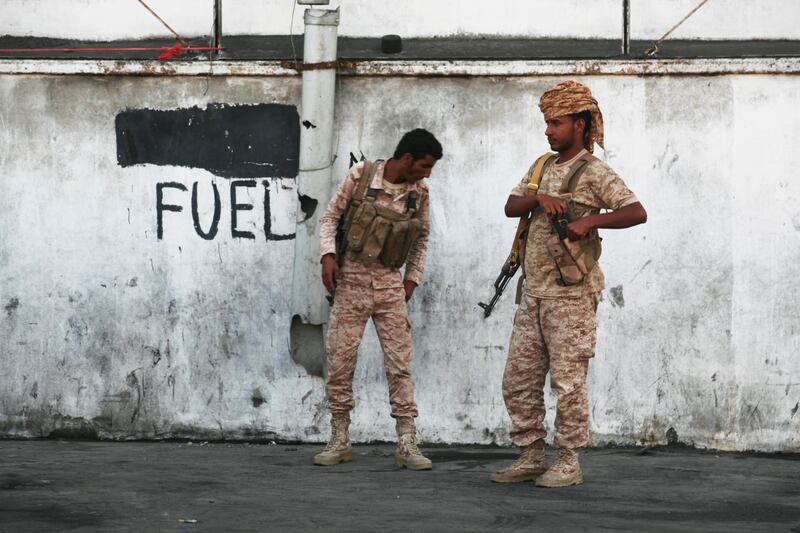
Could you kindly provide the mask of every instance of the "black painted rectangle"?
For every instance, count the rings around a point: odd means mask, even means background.
[[[227,178],[296,177],[298,173],[300,127],[297,106],[278,104],[234,105],[214,103],[203,109],[196,107],[171,110],[133,109],[119,113],[115,120],[118,164],[125,167],[141,164],[164,165],[203,168],[216,175]]]

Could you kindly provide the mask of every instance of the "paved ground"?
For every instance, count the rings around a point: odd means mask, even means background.
[[[587,484],[567,489],[540,489],[529,483],[502,485],[490,483],[489,472],[515,457],[515,450],[498,448],[430,448],[426,450],[436,466],[429,472],[401,471],[393,465],[390,445],[357,446],[353,463],[331,467],[314,467],[310,459],[320,446],[270,444],[129,443],[44,441],[0,441],[0,531],[392,531],[726,531],[800,531],[800,456],[716,454],[671,447],[639,453],[634,449],[601,449],[588,451],[582,460]]]

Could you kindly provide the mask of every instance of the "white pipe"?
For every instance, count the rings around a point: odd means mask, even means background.
[[[333,65],[328,68],[313,67],[302,71],[301,132],[300,140],[299,171],[297,182],[298,194],[317,201],[313,215],[307,219],[299,203],[296,234],[292,305],[293,315],[299,315],[304,323],[321,324],[327,321],[328,307],[320,275],[319,248],[319,219],[327,204],[331,190],[331,174],[333,158],[334,99],[335,93],[336,69]],[[305,65],[333,62],[337,60],[337,36],[339,20],[339,10],[306,9],[304,17],[305,27],[303,60]]]

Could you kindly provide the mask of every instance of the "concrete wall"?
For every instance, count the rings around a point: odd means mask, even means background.
[[[492,2],[473,0],[454,2],[423,0],[331,0],[331,7],[342,6],[340,34],[346,36],[379,36],[393,32],[408,37],[475,35],[580,38],[620,38],[622,31],[622,0],[503,0]],[[0,34],[57,37],[90,40],[107,40],[165,36],[171,38],[159,23],[135,0],[75,0],[67,2],[51,0],[4,0],[0,20]],[[673,34],[674,38],[702,39],[800,39],[800,30],[797,23],[797,0],[726,0],[708,3]],[[292,16],[293,0],[223,0],[223,33],[232,34],[280,35],[290,32],[302,33],[302,8],[297,8]],[[700,0],[631,0],[631,30],[633,39],[657,39],[698,4]],[[214,0],[148,0],[148,4],[180,33],[187,36],[202,36],[211,34]]]
[[[254,232],[255,240],[231,237],[230,181],[198,168],[149,165],[119,166],[114,118],[125,109],[174,109],[218,103],[299,105],[299,79],[262,77],[165,77],[5,75],[0,76],[0,303],[0,436],[33,437],[76,432],[108,438],[274,438],[322,441],[328,435],[322,378],[312,365],[295,363],[290,349],[292,240],[268,240],[264,235],[263,182],[269,187],[272,232],[291,235],[298,215],[294,177],[258,178],[256,189],[240,189],[240,201],[255,204],[253,211],[239,212],[239,228]],[[798,121],[799,76],[594,76],[578,77],[592,87],[606,115],[607,161],[622,175],[650,212],[649,223],[631,230],[605,232],[603,264],[609,286],[601,303],[597,357],[590,370],[593,443],[664,442],[671,427],[680,441],[713,448],[800,451],[800,382],[797,275],[800,185],[793,179],[800,162],[790,127]],[[430,180],[433,228],[427,278],[409,305],[415,330],[415,374],[421,438],[427,442],[508,443],[509,422],[502,403],[501,381],[514,307],[511,293],[503,297],[493,317],[484,321],[476,304],[487,299],[515,225],[501,214],[505,197],[535,156],[546,150],[536,98],[562,76],[454,78],[344,77],[339,85],[335,177],[344,175],[348,152],[362,150],[370,157],[387,156],[403,131],[419,125],[433,130],[446,151]],[[369,327],[357,373],[353,436],[358,441],[392,438],[385,380],[375,335]],[[198,212],[205,228],[213,210],[212,182],[221,190],[220,232],[211,240],[200,239],[192,224],[191,189],[198,182]],[[156,186],[165,182],[183,183],[189,191],[167,190],[164,201],[184,207],[182,212],[165,212],[162,240],[156,237]]]

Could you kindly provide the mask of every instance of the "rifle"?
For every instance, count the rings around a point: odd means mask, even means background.
[[[488,304],[481,302],[477,304],[484,309],[484,318],[488,318],[507,285],[516,273],[524,259],[525,251],[525,245],[531,218],[530,214],[520,218],[511,251],[502,267],[499,275],[493,285],[495,292]]]
[[[478,306],[484,309],[484,318],[489,317],[493,309],[509,282],[514,276],[524,260],[527,236],[532,216],[532,212],[520,218],[511,251],[501,269],[500,274],[494,284],[495,293],[488,304],[479,301]],[[545,165],[557,154],[547,153],[538,158],[528,171],[529,181],[527,189],[527,195],[536,195]]]

